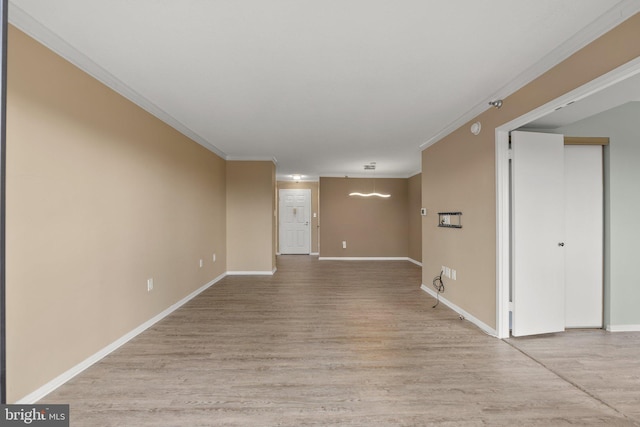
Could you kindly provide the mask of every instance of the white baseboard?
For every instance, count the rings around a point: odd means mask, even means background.
[[[409,257],[319,257],[319,260],[329,260],[352,261],[398,261],[402,260],[403,261],[410,261]]]
[[[444,304],[460,315],[461,315],[467,320],[474,324],[490,336],[497,337],[497,331],[475,317],[440,295],[439,298],[440,302]],[[421,289],[429,294],[435,298],[438,296],[435,290],[431,289],[424,284],[422,284]]]
[[[422,262],[420,262],[411,258],[408,258],[408,262],[409,261],[421,267],[422,267]]]
[[[271,271],[228,271],[226,274],[230,276],[234,276],[243,275],[241,276],[250,275],[272,275],[275,273],[276,269],[275,268]]]
[[[607,325],[606,330],[610,332],[640,332],[640,325]]]
[[[312,252],[308,255],[315,256],[319,256],[319,252]]]
[[[125,344],[129,341],[172,313],[186,303],[225,277],[226,274],[222,274],[193,292],[128,333],[91,356],[34,391],[15,402],[17,404],[33,404],[41,399],[68,381]]]

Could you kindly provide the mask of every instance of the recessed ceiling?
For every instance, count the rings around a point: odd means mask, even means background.
[[[323,0],[238,0],[234,1],[168,0],[11,0],[9,18],[12,23],[200,143],[228,159],[276,159],[280,179],[295,173],[314,178],[321,176],[363,176],[362,165],[376,160],[378,176],[408,177],[421,170],[420,147],[481,112],[492,97],[504,97],[639,9],[638,0],[459,0],[451,1]]]

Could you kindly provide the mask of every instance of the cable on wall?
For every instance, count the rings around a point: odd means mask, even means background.
[[[442,280],[442,276],[443,272],[441,270],[440,274],[433,279],[433,285],[436,291],[436,304],[431,308],[436,308],[439,304],[439,294],[443,292],[444,292],[445,288],[444,284]]]

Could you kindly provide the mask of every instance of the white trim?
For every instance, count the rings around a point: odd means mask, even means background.
[[[640,325],[608,325],[606,328],[607,331],[612,332],[640,332]]]
[[[363,178],[370,179],[372,178],[371,174],[367,175],[367,173],[361,172],[354,172],[347,175],[343,174],[331,173],[321,175],[320,178]],[[377,170],[375,176],[376,179],[380,178],[401,179],[407,179],[413,176],[418,173],[384,173],[380,174]]]
[[[119,348],[146,330],[178,309],[186,303],[222,279],[227,275],[222,274],[196,290],[150,319],[78,364],[55,378],[31,393],[16,401],[15,404],[32,404],[38,401],[68,381]]]
[[[276,166],[277,164],[277,160],[275,157],[271,156],[244,156],[228,155],[230,156],[226,156],[226,160],[231,161],[268,161],[273,162]]]
[[[277,180],[278,182],[297,183],[315,183],[319,182],[319,177],[314,175],[312,176],[308,176],[308,177],[296,180],[292,178],[291,177],[290,175],[286,174],[284,175],[279,175],[277,176]]]
[[[503,339],[509,336],[509,307],[510,266],[509,215],[510,197],[508,189],[508,160],[508,138],[509,132],[550,113],[559,108],[595,93],[626,79],[640,73],[640,56],[631,61],[519,117],[496,128],[496,204],[497,208],[496,239],[497,243],[496,256],[497,279],[496,288],[497,308],[496,312],[498,336]]]
[[[329,260],[350,261],[410,261],[409,257],[319,257],[319,260]]]
[[[275,268],[271,271],[228,271],[226,274],[230,276],[242,276],[261,275],[272,275],[275,273],[276,269]]]
[[[537,78],[573,54],[640,11],[640,0],[623,0],[611,9],[546,55],[532,66],[527,69],[497,91],[490,97],[482,101],[422,144],[418,147],[423,150],[456,130],[479,115],[490,107],[488,103],[493,100],[505,98]]]
[[[422,262],[417,261],[411,258],[408,258],[407,260],[421,267],[422,267]]]
[[[319,253],[317,252],[312,252],[308,255],[313,256],[319,256]]]
[[[9,12],[8,17],[10,23],[54,52],[108,87],[184,135],[226,160],[226,154],[211,143],[126,84],[55,34],[13,3],[9,1]]]
[[[474,324],[487,334],[493,337],[497,337],[496,330],[492,328],[483,322],[461,308],[440,295],[439,297],[439,301],[446,305],[455,312],[462,316],[467,320]],[[435,298],[438,297],[436,291],[431,289],[424,284],[422,284],[420,288],[421,289],[430,295]]]
[[[510,302],[509,298],[510,274],[511,268],[509,255],[511,250],[510,231],[510,199],[509,176],[509,132],[500,131],[496,130],[496,146],[495,150],[496,164],[496,278],[496,321],[497,337],[503,339],[510,336],[509,321]],[[498,177],[507,177],[502,180]]]

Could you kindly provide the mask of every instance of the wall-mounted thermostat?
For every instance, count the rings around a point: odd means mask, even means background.
[[[426,216],[427,214],[427,209],[425,208],[421,208],[420,212],[422,216]]]

